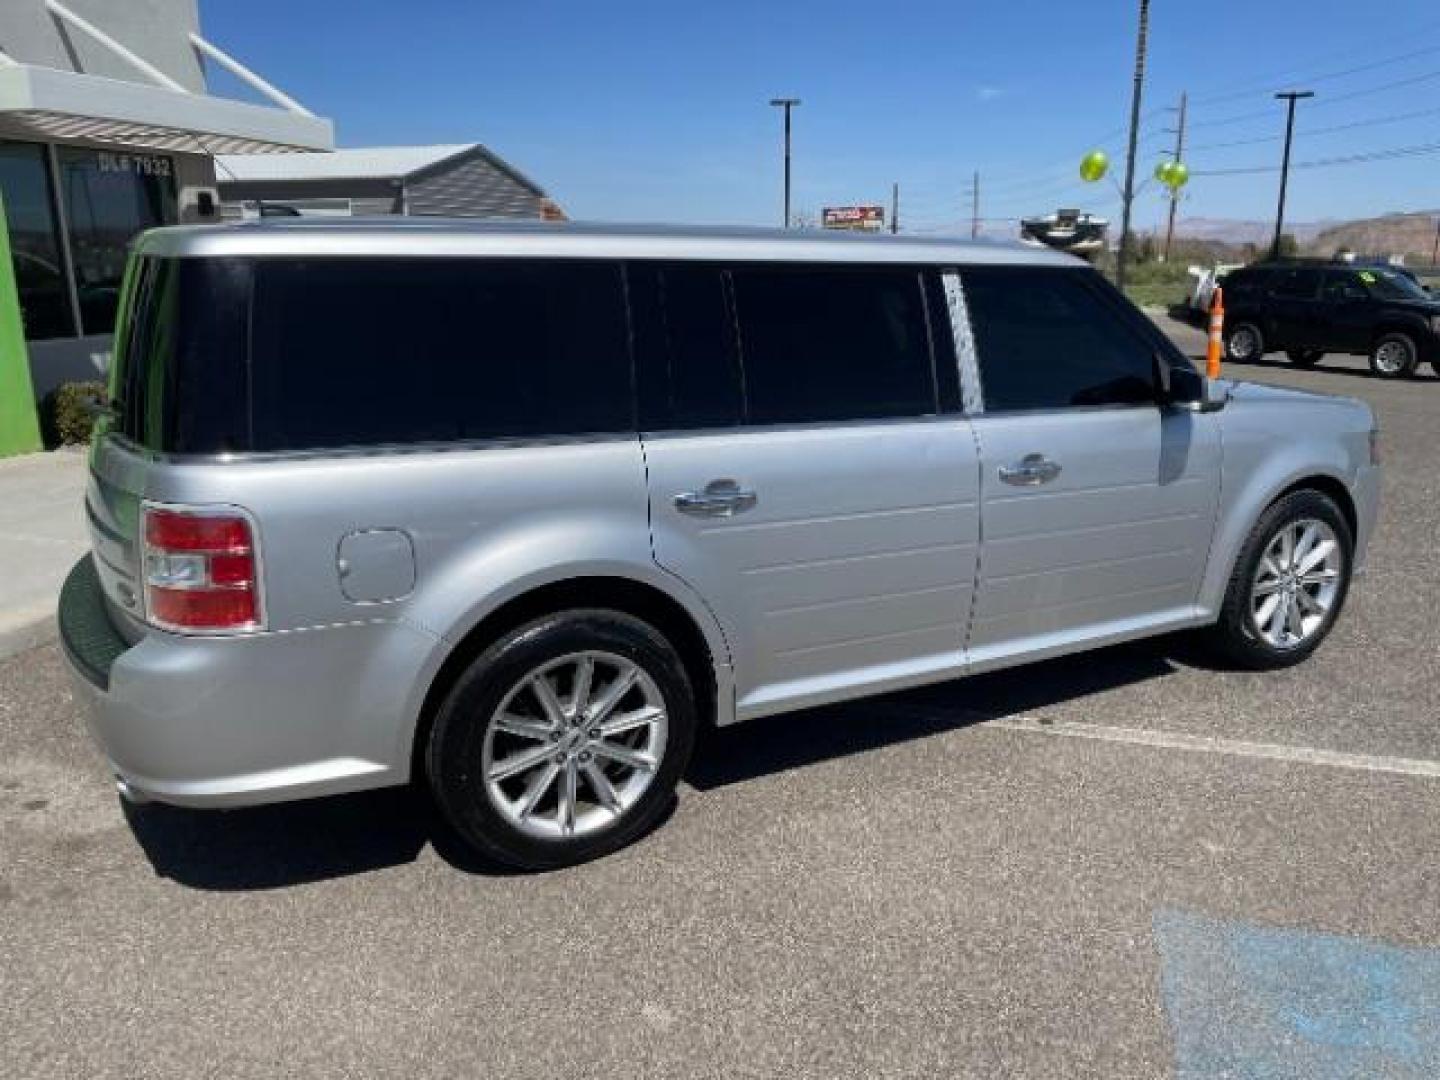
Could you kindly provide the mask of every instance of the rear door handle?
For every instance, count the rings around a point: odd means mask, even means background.
[[[729,479],[717,479],[708,483],[702,491],[677,494],[673,500],[675,506],[680,512],[699,517],[730,517],[753,508],[758,503],[758,496],[754,491],[741,488],[736,481]]]
[[[1052,481],[1062,472],[1060,464],[1047,460],[1041,453],[1032,453],[1027,455],[1018,463],[1008,466],[1001,466],[998,471],[999,478],[1005,483],[1015,486],[1038,486]]]

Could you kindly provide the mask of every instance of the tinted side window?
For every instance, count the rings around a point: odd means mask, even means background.
[[[1331,271],[1326,274],[1322,297],[1325,301],[1336,302],[1367,299],[1369,294],[1353,271]]]
[[[617,263],[435,259],[329,259],[260,261],[255,270],[252,358],[256,449],[282,450],[633,430],[631,383],[621,273]]]
[[[730,426],[743,422],[743,406],[738,354],[725,274],[721,268],[700,264],[666,264],[637,262],[629,265],[630,296],[638,357],[642,368],[642,425],[652,429]]]
[[[936,393],[919,274],[915,269],[824,267],[754,267],[735,268],[732,277],[742,359],[747,418],[750,423],[795,422],[917,416],[936,412]]]
[[[981,373],[981,384],[987,411],[1057,408],[1075,406],[1153,403],[1153,348],[1132,330],[1088,282],[1085,271],[978,268],[962,271]]]
[[[1250,268],[1246,268],[1232,272],[1220,284],[1227,294],[1233,295],[1242,292],[1249,294],[1261,291],[1268,285],[1269,277],[1264,271]]]
[[[246,260],[144,257],[133,260],[124,297],[126,304],[116,338],[110,391],[115,415],[109,428],[148,448],[169,453],[202,453],[241,452],[251,448],[248,406],[247,333],[250,264]]]
[[[1321,275],[1319,271],[1312,269],[1295,269],[1282,272],[1274,280],[1272,292],[1275,297],[1290,299],[1314,299],[1318,291]]]

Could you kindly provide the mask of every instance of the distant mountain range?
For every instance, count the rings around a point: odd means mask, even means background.
[[[1403,254],[1413,261],[1429,262],[1434,251],[1439,210],[1387,214],[1379,217],[1353,220],[1329,219],[1320,221],[1286,223],[1285,232],[1293,234],[1303,250],[1310,254],[1329,255],[1346,248],[1357,253],[1382,255]],[[1189,218],[1177,222],[1176,235],[1184,238],[1214,241],[1241,246],[1246,244],[1267,245],[1273,233],[1273,221],[1208,218]]]
[[[1249,243],[1267,244],[1273,236],[1274,221],[1215,218],[1186,218],[1176,222],[1176,235],[1184,238],[1216,241],[1238,245]],[[1293,234],[1301,245],[1309,244],[1324,231],[1343,223],[1334,219],[1315,222],[1286,222],[1284,232]]]

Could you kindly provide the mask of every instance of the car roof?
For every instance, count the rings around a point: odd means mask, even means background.
[[[1089,266],[1083,260],[1048,248],[1018,243],[819,230],[794,230],[461,219],[399,216],[369,219],[272,218],[233,224],[160,228],[141,234],[133,247],[139,254],[162,256],[473,256],[577,258],[607,258],[854,263],[1041,265],[1071,267]]]

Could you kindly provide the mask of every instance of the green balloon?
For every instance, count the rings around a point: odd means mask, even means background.
[[[1167,186],[1172,186],[1172,173],[1175,162],[1168,160],[1164,160],[1156,165],[1154,172],[1154,178],[1161,183]]]
[[[1085,182],[1096,182],[1103,178],[1108,170],[1109,161],[1107,156],[1104,152],[1096,150],[1085,155],[1080,162],[1079,174]]]
[[[1182,162],[1176,161],[1171,164],[1168,183],[1172,188],[1177,189],[1183,186],[1188,182],[1189,174],[1188,167]]]

